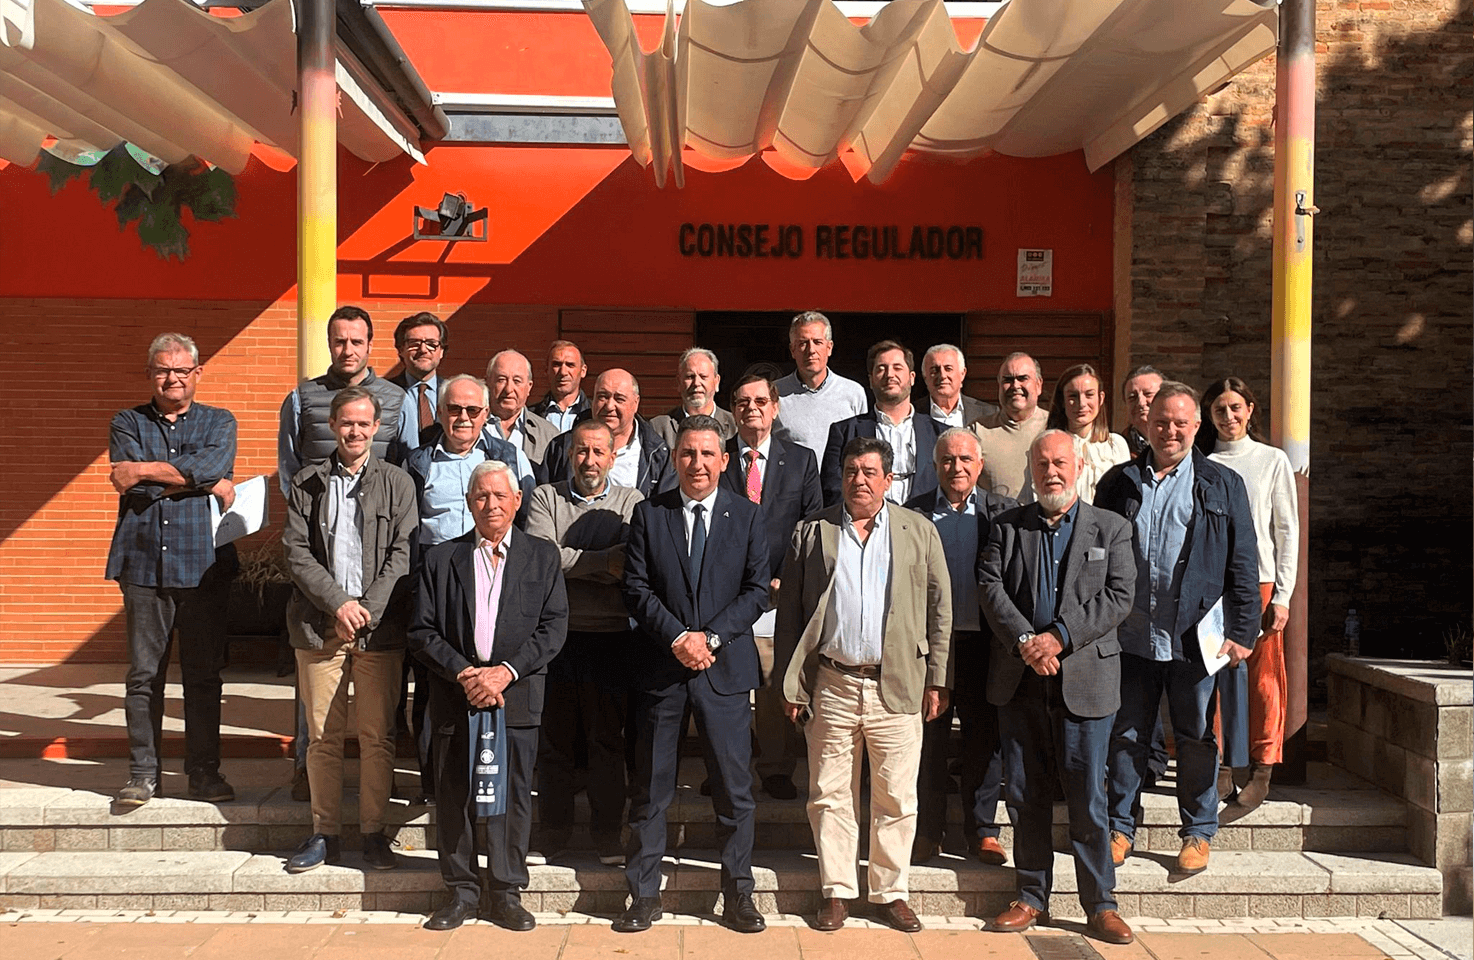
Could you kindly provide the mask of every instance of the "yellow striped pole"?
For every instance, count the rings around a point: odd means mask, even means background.
[[[333,0],[295,0],[298,17],[297,31],[299,148],[298,169],[298,313],[297,350],[299,379],[317,376],[327,368],[329,361],[326,339],[327,319],[336,307],[336,206],[337,94],[335,51],[336,15]]]
[[[1313,175],[1315,132],[1315,0],[1284,0],[1280,7],[1280,27],[1276,69],[1276,94],[1272,313],[1271,442],[1285,450],[1296,475],[1301,534],[1297,581],[1292,597],[1290,621],[1284,635],[1288,689],[1284,781],[1303,779],[1307,717],[1308,643],[1309,496],[1312,299]]]

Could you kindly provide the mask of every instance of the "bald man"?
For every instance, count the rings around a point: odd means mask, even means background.
[[[596,380],[590,416],[606,423],[614,437],[615,461],[608,475],[609,483],[635,488],[645,497],[674,487],[676,482],[667,445],[646,420],[638,416],[640,389],[637,379],[625,369],[616,368],[603,372]],[[545,482],[554,483],[571,480],[570,453],[571,434],[562,434],[548,446],[544,464]]]
[[[561,433],[553,424],[526,407],[533,383],[532,367],[527,357],[516,350],[507,349],[494,355],[488,365],[486,379],[490,394],[490,414],[486,428],[496,436],[511,443],[531,461],[534,475],[539,483],[548,482],[543,465],[549,443]]]

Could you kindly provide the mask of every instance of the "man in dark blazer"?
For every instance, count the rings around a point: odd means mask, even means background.
[[[531,788],[544,695],[545,668],[564,645],[569,611],[558,549],[553,543],[511,530],[522,496],[515,476],[505,463],[491,459],[473,469],[466,494],[476,529],[425,551],[409,635],[409,648],[430,667],[430,722],[435,735],[437,844],[442,875],[454,898],[425,923],[427,929],[450,930],[477,914],[479,889],[474,825],[469,804],[469,711],[494,707],[503,711],[508,743],[502,755],[507,766],[506,813],[487,819],[488,873],[484,918],[510,930],[531,930],[535,919],[520,904],[520,891],[530,882],[526,866],[531,822]]]
[[[988,667],[992,635],[981,613],[976,571],[981,550],[988,544],[996,516],[1018,505],[1015,500],[975,487],[983,467],[981,447],[974,432],[956,426],[941,433],[933,457],[940,485],[915,495],[905,506],[929,518],[941,536],[952,585],[953,614],[950,665],[953,674],[951,704],[937,718],[925,724],[918,782],[918,816],[911,862],[920,864],[938,855],[946,830],[948,747],[955,712],[961,724],[963,835],[968,853],[985,864],[1003,865],[1008,858],[1000,843],[997,810],[1002,781],[1002,761],[996,708],[987,700]]]
[[[1074,489],[1082,461],[1069,434],[1049,429],[1029,447],[1030,469],[1037,501],[1000,514],[978,565],[982,606],[994,633],[987,698],[998,707],[1005,760],[1008,814],[1014,825],[1017,899],[990,924],[997,931],[1022,931],[1047,914],[1052,882],[1053,785],[1057,776],[1068,800],[1070,841],[1076,867],[1078,890],[1090,933],[1108,943],[1131,943],[1133,934],[1116,910],[1105,779],[1112,724],[1120,701],[1121,668],[1116,629],[1131,610],[1136,575],[1130,523],[1080,501]]]
[[[395,348],[403,364],[401,372],[387,379],[407,392],[406,402],[412,406],[420,433],[418,444],[422,445],[430,441],[429,432],[437,421],[438,398],[441,380],[437,372],[448,348],[448,327],[432,313],[422,312],[406,318],[398,324],[394,333]]]
[[[592,410],[577,420],[593,417],[606,422],[614,436],[617,460],[609,475],[610,482],[639,490],[647,498],[657,492],[673,489],[676,485],[669,448],[647,421],[639,416],[640,390],[638,381],[626,370],[615,368],[602,373],[596,380]],[[571,437],[566,433],[553,439],[547,447],[542,482],[553,483],[571,480]]]
[[[798,732],[784,715],[781,678],[774,684],[773,639],[782,562],[798,521],[822,509],[822,497],[814,452],[798,444],[777,439],[772,429],[780,408],[779,395],[773,382],[760,375],[746,375],[732,391],[737,434],[725,444],[729,462],[721,478],[722,487],[763,506],[771,575],[772,596],[752,630],[760,662],[762,685],[754,695],[754,732],[758,749],[757,773],[765,791],[775,799],[794,799],[798,794],[792,779],[799,751]]]
[[[1112,738],[1110,766],[1111,839],[1113,860],[1119,865],[1132,851],[1138,802],[1159,701],[1165,690],[1176,749],[1177,794],[1183,844],[1176,863],[1178,873],[1191,875],[1206,869],[1218,825],[1218,746],[1213,724],[1217,703],[1217,679],[1209,670],[1200,645],[1208,644],[1232,667],[1248,657],[1259,634],[1262,602],[1258,586],[1257,541],[1244,481],[1234,470],[1211,461],[1193,446],[1201,422],[1198,393],[1186,384],[1167,380],[1161,384],[1148,410],[1148,449],[1135,459],[1110,469],[1097,486],[1095,504],[1126,518],[1135,528],[1136,593],[1133,606],[1119,633],[1123,655],[1121,704]]]
[[[679,750],[687,705],[697,719],[716,813],[725,924],[740,932],[760,932],[766,924],[753,903],[752,851],[755,806],[752,794],[749,693],[759,685],[759,663],[750,628],[766,606],[770,588],[768,547],[759,506],[718,486],[727,461],[716,420],[699,415],[684,419],[677,437],[675,460],[679,487],[637,505],[632,515],[625,559],[624,596],[644,643],[634,652],[636,736],[636,794],[632,807],[626,873],[632,904],[614,924],[616,932],[642,932],[661,916],[661,861],[666,849],[666,811],[674,798]]]
[[[905,504],[913,492],[934,488],[937,481],[933,459],[935,441],[945,427],[911,402],[911,391],[915,381],[914,357],[911,351],[895,341],[887,340],[872,345],[866,356],[874,402],[871,409],[863,414],[833,423],[819,471],[825,506],[837,506],[841,501],[842,452],[849,441],[858,437],[883,439],[891,445],[895,472],[887,499],[898,505]]]

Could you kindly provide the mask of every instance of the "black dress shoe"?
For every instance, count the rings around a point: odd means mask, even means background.
[[[533,930],[537,925],[534,916],[521,905],[520,900],[503,897],[493,899],[485,908],[480,917],[504,929],[520,932]]]
[[[341,837],[313,833],[302,845],[287,862],[285,868],[288,873],[302,873],[316,868],[325,863],[337,864],[341,858]]]
[[[460,899],[455,899],[451,903],[437,911],[423,924],[424,929],[436,931],[446,931],[458,928],[467,920],[477,916],[477,904]]]
[[[612,927],[615,932],[642,932],[649,929],[654,921],[660,920],[663,916],[660,897],[642,897],[635,899],[619,918],[614,921]]]
[[[726,926],[739,933],[761,933],[766,927],[765,920],[756,907],[751,894],[737,893],[726,901],[722,919]]]

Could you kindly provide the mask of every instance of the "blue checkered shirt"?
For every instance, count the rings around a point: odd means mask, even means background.
[[[181,473],[192,489],[163,497],[164,483],[142,482],[122,494],[106,571],[106,578],[141,586],[165,588],[193,588],[216,559],[208,489],[221,478],[232,478],[238,430],[235,417],[228,411],[195,402],[172,422],[160,415],[151,402],[115,414],[111,425],[109,447],[111,461],[169,462]]]

